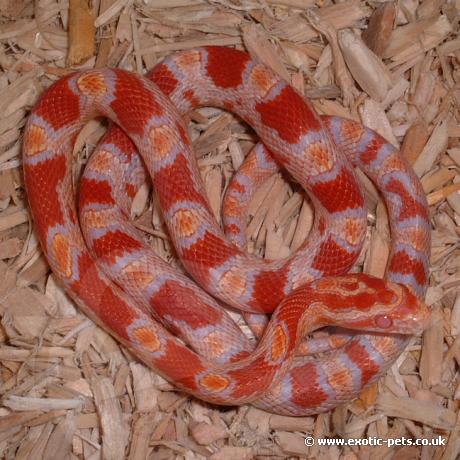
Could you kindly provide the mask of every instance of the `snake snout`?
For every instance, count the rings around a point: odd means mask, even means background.
[[[419,305],[419,308],[415,315],[413,315],[412,319],[413,325],[416,330],[413,334],[419,334],[423,332],[428,326],[430,317],[430,311],[427,305],[422,301],[418,301]]]
[[[421,334],[428,325],[430,315],[430,311],[427,305],[423,301],[418,298],[411,292],[407,290],[406,294],[397,311],[397,318],[395,322],[395,329],[397,329],[399,333],[405,334],[416,335]]]

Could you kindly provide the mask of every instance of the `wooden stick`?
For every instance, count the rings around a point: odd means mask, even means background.
[[[67,65],[72,66],[81,64],[85,62],[95,54],[95,33],[94,18],[91,10],[86,0],[70,0],[69,5],[69,48],[67,58]]]

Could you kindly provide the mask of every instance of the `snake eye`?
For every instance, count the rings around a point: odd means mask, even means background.
[[[390,328],[393,324],[393,322],[391,318],[389,316],[385,315],[377,315],[375,318],[375,324],[381,329],[386,329]]]

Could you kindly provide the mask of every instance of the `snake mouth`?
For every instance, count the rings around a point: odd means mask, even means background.
[[[394,318],[390,331],[398,334],[411,335],[419,336],[429,326],[430,310],[423,302],[417,301],[418,304],[415,310],[413,308],[407,309],[403,306],[398,313],[398,318]]]
[[[411,333],[414,335],[419,335],[429,326],[430,318],[430,311],[426,304],[421,303],[421,307],[417,315],[415,315],[412,319],[411,329],[415,329],[415,332]]]

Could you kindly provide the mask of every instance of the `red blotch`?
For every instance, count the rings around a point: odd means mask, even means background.
[[[135,186],[133,184],[127,183],[125,186],[125,190],[128,196],[132,199],[135,197],[137,190]]]
[[[71,288],[91,311],[101,320],[105,327],[109,328],[119,337],[128,341],[128,336],[126,330],[126,325],[131,323],[134,318],[131,307],[114,291],[114,286],[101,279],[99,274],[99,270],[95,262],[86,251],[78,259],[79,274],[80,274],[79,280],[72,284]]]
[[[87,178],[83,177],[80,183],[80,208],[84,209],[83,208],[89,204],[96,203],[106,204],[110,205],[114,205],[115,201],[112,195],[112,190],[111,186],[108,181],[102,181],[94,179]]]
[[[238,234],[240,233],[240,229],[238,225],[232,223],[232,224],[225,225],[225,233],[228,234]]]
[[[377,290],[386,290],[387,288],[386,280],[365,274],[361,273],[353,275],[354,277],[361,282],[364,282],[370,289]],[[352,276],[352,275],[348,275],[348,276]]]
[[[255,279],[254,284],[253,296],[254,300],[250,301],[249,304],[266,313],[270,313],[276,308],[286,295],[284,292],[284,287],[286,283],[287,275],[287,269],[282,272],[274,272],[264,271],[258,274]]]
[[[389,270],[398,273],[405,275],[413,275],[420,286],[424,286],[427,282],[427,274],[424,266],[421,261],[415,260],[408,255],[405,251],[396,252],[392,258]]]
[[[107,133],[102,139],[100,143],[100,149],[104,151],[104,144],[113,144],[118,147],[121,154],[126,158],[128,162],[132,159],[132,157],[138,153],[135,145],[122,129],[117,126],[118,125],[113,125],[107,132]],[[105,147],[109,149],[110,151],[110,147]]]
[[[350,281],[348,282],[342,282],[341,284],[341,288],[348,291],[353,292],[357,290],[359,285],[357,281]]]
[[[161,287],[150,299],[150,303],[160,317],[171,317],[172,320],[183,321],[193,329],[197,329],[211,325],[217,326],[222,319],[222,313],[204,302],[198,297],[194,291],[173,281],[166,281]],[[193,314],[190,314],[190,306],[193,305]],[[172,333],[179,333],[175,329]]]
[[[34,109],[34,113],[40,116],[51,125],[53,129],[57,130],[69,124],[74,123],[79,120],[81,116],[80,109],[80,97],[69,88],[68,82],[72,75],[60,80],[50,87],[50,88],[39,100]]]
[[[178,154],[175,160],[171,165],[165,166],[156,173],[154,179],[154,184],[155,188],[164,191],[158,196],[161,208],[164,212],[168,210],[171,205],[179,201],[191,201],[201,205],[207,209],[209,213],[212,213],[206,200],[194,187],[193,181],[190,179],[191,175],[188,162],[184,154]]]
[[[158,65],[147,75],[160,89],[163,93],[169,96],[177,87],[179,83],[173,73],[168,67],[168,66],[163,63]]]
[[[388,182],[386,189],[388,192],[396,194],[400,196],[401,202],[401,207],[399,216],[399,220],[403,221],[410,218],[418,216],[422,217],[424,220],[428,220],[428,212],[426,207],[414,199],[407,190],[405,185],[398,180],[393,178]]]
[[[355,252],[350,252],[335,242],[333,238],[330,235],[327,240],[322,243],[313,261],[312,266],[315,269],[320,271],[325,275],[340,275],[347,272],[351,267],[355,261],[358,254]]]
[[[165,377],[169,380],[174,382],[175,386],[192,390],[197,390],[195,379],[196,375],[205,371],[205,369],[198,355],[183,345],[170,340],[167,341],[165,354],[160,357],[153,362],[156,369]]]
[[[64,223],[64,218],[58,198],[58,184],[64,179],[66,172],[66,159],[64,155],[58,155],[49,160],[32,165],[26,162],[24,164],[24,169],[25,181],[28,192],[28,199],[31,207],[38,232],[43,242],[46,237],[46,233],[49,227]]]
[[[233,399],[246,398],[254,394],[259,395],[265,393],[265,390],[268,389],[273,380],[274,375],[278,368],[278,365],[270,365],[266,360],[264,354],[254,359],[251,363],[250,371],[253,378],[248,378],[248,367],[235,371],[229,371],[227,376],[236,381],[245,381],[244,385],[237,386],[234,391],[232,391],[231,395]]]
[[[353,363],[360,369],[361,373],[361,378],[362,386],[366,384],[375,376],[380,372],[380,366],[374,361],[365,348],[358,342],[354,342],[349,346],[345,347],[345,352]]]
[[[216,86],[223,88],[237,88],[243,81],[243,73],[250,59],[249,54],[226,47],[206,47],[207,55],[207,71],[210,77]]]
[[[191,143],[187,132],[183,125],[180,123],[176,123],[176,130],[177,130],[184,145],[190,145]]]
[[[242,194],[246,192],[246,188],[245,185],[240,183],[236,180],[234,181],[233,181],[230,187],[231,187],[232,193],[237,192],[237,193]]]
[[[295,144],[299,141],[300,137],[310,130],[318,130],[322,128],[318,117],[302,97],[290,86],[286,86],[274,99],[267,102],[260,102],[256,104],[256,110],[260,113],[263,123],[269,127],[275,129],[281,138],[289,143]]]
[[[365,152],[361,153],[360,157],[361,161],[365,164],[369,164],[374,161],[377,157],[378,152],[381,147],[384,143],[384,142],[381,138],[376,136],[372,140],[367,146]]]
[[[127,253],[141,249],[142,245],[136,240],[120,230],[110,231],[99,238],[95,239],[93,245],[93,249],[97,256],[102,258],[109,263],[114,263],[117,257],[121,257]]]
[[[331,213],[340,212],[349,209],[356,209],[364,206],[364,200],[356,179],[349,171],[343,167],[335,179],[327,182],[321,182],[314,184],[311,188],[313,193],[324,207]]]
[[[318,227],[320,235],[324,235],[324,233],[326,229],[326,223],[324,217],[320,216]]]
[[[349,309],[351,304],[355,308],[363,311],[367,311],[377,303],[389,304],[394,302],[394,292],[387,288],[385,280],[376,278],[364,274],[346,275],[346,279],[342,279],[337,286],[332,282],[327,290],[321,289],[321,285],[328,279],[317,280],[318,289],[313,288],[310,294],[313,303],[318,301],[328,306],[331,311]],[[369,291],[365,290],[355,292],[359,281],[369,286]],[[329,288],[333,288],[338,287],[338,291],[343,290],[349,291],[351,293],[344,296],[343,292],[334,292]]]
[[[356,274],[349,274],[340,280],[340,286],[341,288],[352,292],[357,290],[360,283],[364,283],[366,286],[372,290],[378,291],[382,294],[379,294],[379,299],[383,300],[384,293],[389,293],[386,281],[380,278],[378,278],[362,273]]]
[[[350,308],[350,301],[354,307],[363,311],[367,311],[371,309],[375,304],[377,302],[385,304],[389,304],[394,300],[394,296],[392,292],[385,289],[380,289],[377,293],[367,292],[362,292],[351,296],[347,298],[342,297],[338,296],[332,296],[335,303],[334,308],[338,308],[345,309]]]
[[[221,265],[232,257],[238,254],[238,250],[235,246],[228,244],[223,244],[223,240],[219,237],[206,231],[204,238],[199,240],[188,248],[184,249],[181,258],[185,266],[193,267],[198,260],[199,267],[213,268]],[[191,272],[195,270],[188,270]],[[196,277],[198,279],[198,273]]]
[[[321,389],[319,382],[319,375],[314,364],[312,363],[308,363],[300,367],[295,368],[291,370],[292,400],[295,405],[304,408],[313,408],[320,407],[328,398],[327,393]]]
[[[134,75],[127,73],[123,73],[122,77],[116,80],[114,99],[110,105],[116,114],[121,126],[126,133],[133,134],[143,135],[147,122],[154,116],[161,116],[163,112],[162,107],[153,93],[147,89],[139,78]]]
[[[194,92],[190,89],[184,91],[183,96],[186,99],[191,103],[193,107],[197,107],[199,104],[199,99],[195,97]]]

